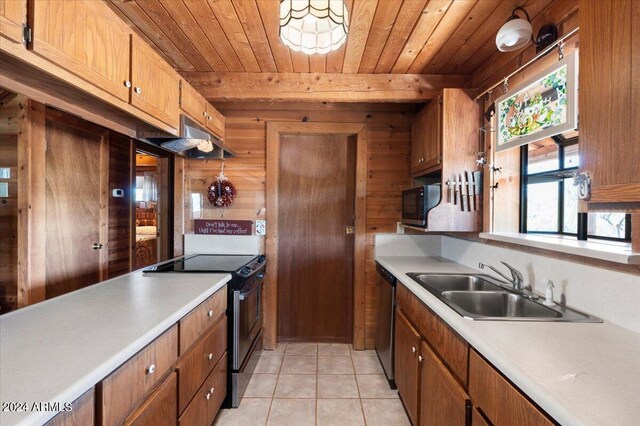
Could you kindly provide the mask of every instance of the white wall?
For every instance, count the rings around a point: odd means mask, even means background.
[[[537,293],[544,294],[546,278],[551,279],[555,285],[555,299],[559,302],[564,295],[563,302],[571,307],[599,317],[632,331],[640,333],[640,276],[575,263],[552,257],[539,256],[520,251],[449,237],[393,234],[393,238],[386,236],[376,236],[376,256],[411,255],[441,256],[477,270],[479,262],[490,264],[508,273],[505,267],[499,261],[504,260],[522,272],[526,283],[531,285]],[[387,250],[383,249],[380,255],[377,246],[380,238],[383,247],[401,247],[405,249]],[[410,247],[415,246],[419,248],[411,252]],[[494,274],[490,271],[485,269],[483,273]],[[408,237],[408,241],[404,242],[398,241]]]

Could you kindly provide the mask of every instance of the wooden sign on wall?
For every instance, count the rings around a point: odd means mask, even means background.
[[[195,234],[222,235],[252,235],[252,229],[253,221],[247,220],[219,220],[215,219],[209,220],[196,219],[194,222],[194,230]]]

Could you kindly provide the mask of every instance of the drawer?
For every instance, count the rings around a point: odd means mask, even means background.
[[[177,365],[180,394],[179,397],[179,413],[182,413],[198,389],[210,373],[226,349],[227,343],[227,319],[224,315],[207,333],[204,338],[199,341],[183,356],[180,359]]]
[[[227,353],[225,352],[203,384],[196,393],[195,396],[179,419],[179,426],[188,426],[192,425],[199,426],[212,423],[226,396],[227,380]]]
[[[177,376],[175,372],[169,375],[154,391],[141,406],[130,415],[125,422],[125,426],[174,426],[177,421]]]
[[[469,379],[469,393],[475,406],[480,409],[493,425],[551,425],[555,424],[547,416],[534,405],[526,397],[475,351],[471,349],[470,354]]]
[[[112,425],[121,424],[134,407],[138,405],[141,400],[173,367],[177,359],[177,349],[178,337],[177,326],[174,326],[143,349],[101,382],[99,396],[99,406],[101,410],[102,425]]]
[[[459,382],[466,386],[467,382],[468,360],[469,347],[466,341],[456,333],[412,293],[407,288],[402,285],[397,285],[397,304],[410,321],[414,324],[418,331],[429,343],[443,360]]]
[[[180,320],[179,324],[180,336],[180,355],[182,355],[200,338],[209,327],[215,323],[221,315],[225,314],[227,303],[227,287],[224,286]]]
[[[71,411],[61,412],[58,414],[45,424],[45,426],[58,426],[81,425],[94,425],[94,388],[92,388],[86,392],[72,403]]]

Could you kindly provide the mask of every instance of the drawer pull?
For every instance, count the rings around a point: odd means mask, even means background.
[[[419,362],[422,362],[423,358],[423,357],[419,355],[418,358]]]
[[[214,387],[211,387],[209,391],[212,395],[215,389]]]
[[[142,90],[140,87],[136,87],[135,86],[134,91],[136,94],[141,94]]]
[[[130,88],[132,85],[130,81],[126,80],[124,81],[124,85],[126,88]]]
[[[416,352],[416,348],[414,347],[412,347],[412,352],[415,353]]]
[[[209,353],[207,357],[209,359],[207,360],[212,360],[213,358],[213,353]]]
[[[153,364],[152,364],[146,368],[146,373],[147,375],[152,374],[156,371],[156,366]]]
[[[210,400],[211,396],[211,392],[209,392],[211,391],[207,392],[205,396],[206,400]]]
[[[213,317],[214,312],[212,311],[214,310],[210,310],[207,312],[207,316],[209,317]]]

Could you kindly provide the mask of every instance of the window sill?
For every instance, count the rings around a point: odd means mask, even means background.
[[[578,241],[573,237],[558,235],[542,235],[511,233],[480,233],[479,237],[485,239],[510,243],[581,256],[624,264],[640,265],[640,253],[632,253],[631,243],[627,243],[610,241]]]

